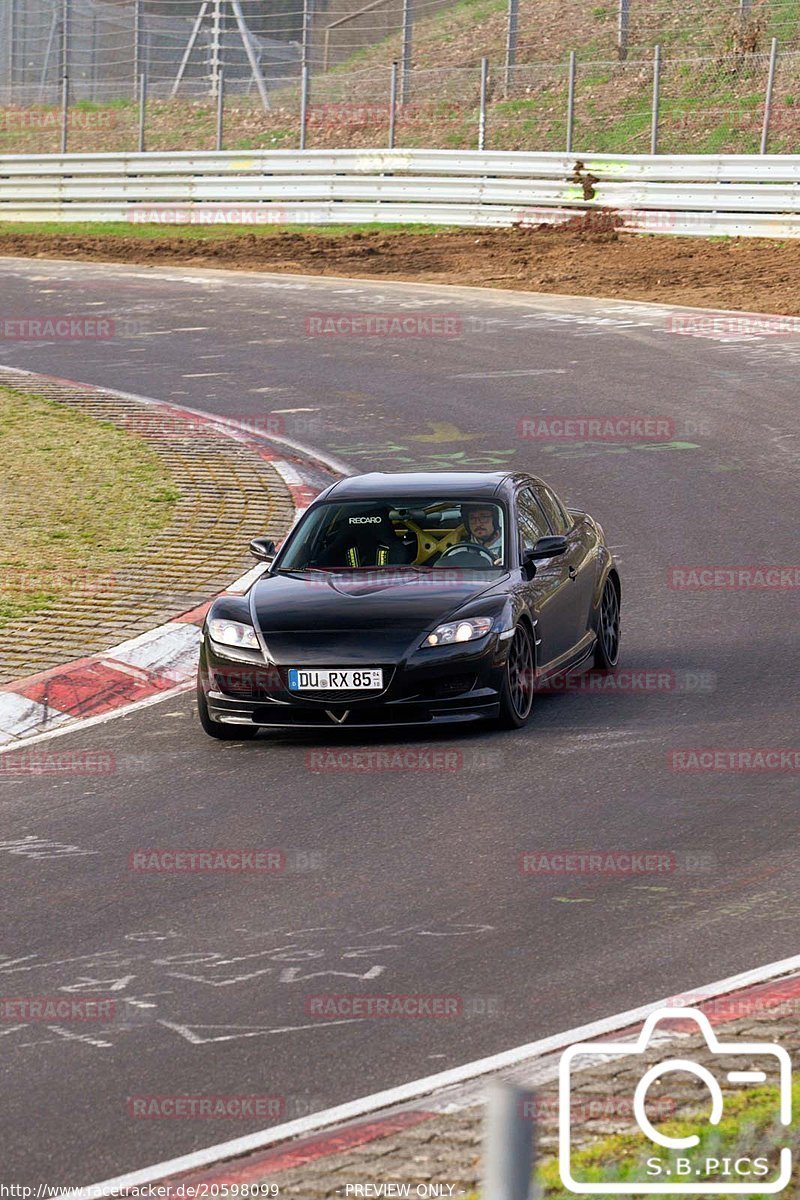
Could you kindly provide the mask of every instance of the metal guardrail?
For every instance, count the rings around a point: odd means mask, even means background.
[[[582,218],[588,223],[607,221],[632,231],[706,235],[800,237],[800,155],[732,156],[567,155],[560,153],[405,150],[288,151],[0,156],[0,220],[59,220],[231,224],[395,222],[488,226],[533,225]]]

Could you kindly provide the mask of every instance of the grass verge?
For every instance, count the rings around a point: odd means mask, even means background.
[[[723,1186],[727,1182],[747,1182],[745,1175],[733,1172],[736,1161],[767,1160],[770,1171],[761,1178],[768,1181],[777,1178],[780,1147],[789,1146],[793,1150],[794,1168],[791,1181],[781,1195],[786,1200],[795,1200],[800,1190],[800,1127],[797,1122],[787,1128],[778,1124],[779,1097],[778,1088],[765,1086],[726,1096],[723,1118],[717,1126],[709,1126],[707,1110],[656,1123],[661,1132],[672,1137],[699,1136],[698,1146],[680,1152],[694,1166],[714,1159],[720,1168],[704,1172],[703,1181]],[[656,1154],[657,1148],[637,1131],[602,1138],[575,1151],[572,1158],[573,1177],[583,1182],[604,1185],[654,1179],[653,1171],[648,1175],[647,1161],[658,1158],[663,1165],[668,1161],[667,1153]],[[540,1161],[537,1172],[539,1200],[574,1200],[575,1194],[561,1183],[557,1158],[549,1157]],[[800,1101],[800,1084],[799,1080],[793,1087],[793,1113],[797,1114]],[[722,1192],[719,1200],[733,1200],[735,1193]],[[480,1200],[480,1193],[472,1193],[465,1200]],[[663,1174],[659,1182],[666,1182]]]
[[[201,241],[248,235],[270,236],[292,234],[313,238],[376,233],[389,236],[406,235],[411,231],[415,234],[435,234],[443,231],[447,227],[432,225],[416,225],[368,223],[345,225],[312,226],[300,224],[213,224],[139,224],[131,222],[0,222],[0,236],[29,236],[33,238],[46,235],[85,237],[103,236],[121,238],[138,238],[145,241],[170,237]]]
[[[169,523],[179,493],[159,457],[139,438],[107,422],[100,421],[40,397],[0,388],[0,498],[5,525],[0,553],[0,625],[32,615],[69,593],[114,590],[114,569]]]

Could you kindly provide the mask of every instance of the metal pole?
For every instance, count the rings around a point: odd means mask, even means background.
[[[143,72],[139,79],[139,129],[138,148],[140,153],[145,153],[145,129],[146,115],[147,93],[147,74]]]
[[[482,57],[481,62],[480,93],[480,109],[478,139],[478,150],[482,152],[485,148],[486,132],[486,111],[488,76],[488,57]]]
[[[45,102],[46,91],[49,78],[51,58],[55,49],[56,40],[58,31],[59,20],[57,10],[53,12],[45,59],[40,79],[39,96],[40,104]]]
[[[630,0],[619,0],[618,19],[618,56],[621,61],[625,61],[628,53],[629,19],[630,15]]]
[[[651,154],[654,155],[658,153],[659,116],[660,96],[661,56],[661,44],[656,44],[654,51],[654,57],[653,70],[654,70],[651,127]]]
[[[15,43],[15,81],[24,87],[28,79],[28,69],[30,33],[29,22],[24,19],[18,19]],[[18,17],[22,16],[21,5],[17,5],[17,12]],[[56,74],[60,75],[60,65]],[[58,11],[58,4],[53,5]]]
[[[62,80],[61,123],[60,154],[66,154],[68,146],[68,121],[69,99],[69,82],[68,77],[64,76]]]
[[[773,95],[774,84],[777,60],[777,38],[773,37],[771,41],[771,46],[768,77],[765,101],[760,151],[761,156],[767,153],[767,147]]]
[[[310,34],[311,30],[311,0],[303,0],[302,42],[301,45],[301,67],[309,67]]]
[[[96,10],[93,9],[91,21],[91,81],[90,88],[92,101],[95,102],[97,98],[98,68],[97,58],[98,54],[98,18]]]
[[[225,76],[224,69],[221,65],[218,78],[217,101],[216,126],[216,148],[217,152],[222,151],[223,147],[224,98],[225,94]]]
[[[301,74],[301,97],[300,120],[300,150],[305,150],[306,146],[307,112],[308,104],[308,97],[309,77],[308,66],[303,66]]]
[[[70,45],[70,0],[62,0],[62,42],[61,49],[62,83],[61,141],[60,148],[62,154],[66,154],[68,142],[69,85]]]
[[[482,1194],[492,1200],[529,1200],[531,1195],[534,1152],[533,1093],[504,1082],[495,1082],[490,1086],[485,1121],[485,1170]]]
[[[212,98],[217,98],[219,87],[219,79],[221,68],[221,37],[222,15],[222,0],[213,0],[214,4],[212,22],[211,68],[210,83],[210,94]]]
[[[568,83],[567,116],[566,153],[571,155],[573,148],[574,126],[575,91],[576,81],[576,53],[571,51],[569,57]]]
[[[391,69],[390,92],[389,133],[388,148],[393,149],[395,145],[396,125],[397,96],[398,80],[398,60],[393,60]]]
[[[8,63],[9,103],[13,103],[14,97],[13,93],[15,65],[15,50],[16,28],[17,0],[9,0],[9,14]]]
[[[403,0],[403,14],[402,19],[403,23],[402,40],[402,77],[400,97],[401,106],[408,103],[410,95],[413,23],[412,0]]]
[[[751,0],[740,0],[740,15],[745,17],[749,13],[751,4]]]
[[[516,62],[516,55],[518,31],[518,18],[519,0],[508,0],[506,50],[504,84],[504,95],[508,97],[512,72]]]
[[[142,0],[134,0],[134,98],[137,98],[137,91],[140,81],[142,73],[141,55],[142,45]]]
[[[170,99],[175,97],[181,84],[193,50],[200,33],[203,21],[207,13],[210,0],[203,0],[194,23],[192,31],[180,63],[176,78],[170,93]]]
[[[239,30],[251,70],[253,78],[256,83],[265,113],[270,110],[270,104],[268,92],[261,65],[260,56],[255,52],[249,30],[242,12],[240,0],[231,0],[231,5]]]

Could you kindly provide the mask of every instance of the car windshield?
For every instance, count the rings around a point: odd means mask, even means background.
[[[507,565],[504,509],[497,503],[457,499],[408,499],[324,503],[307,514],[277,566],[279,570],[351,570],[408,567],[478,571],[495,571]]]

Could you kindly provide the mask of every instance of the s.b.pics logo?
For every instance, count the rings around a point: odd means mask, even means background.
[[[747,1121],[748,1107],[738,1098],[734,1108],[740,1119],[723,1126],[726,1099],[749,1089],[761,1088],[758,1099],[762,1111],[765,1096],[776,1096],[775,1128],[788,1127],[791,1121],[791,1059],[786,1049],[768,1042],[719,1042],[706,1015],[697,1009],[663,1008],[648,1017],[637,1040],[629,1042],[584,1042],[569,1047],[562,1056],[559,1068],[559,1166],[562,1183],[573,1193],[598,1195],[651,1194],[762,1195],[779,1193],[791,1181],[792,1150],[768,1135],[762,1150],[753,1148],[754,1136],[749,1134],[744,1148],[742,1132]],[[576,1097],[576,1073],[589,1057],[595,1067],[598,1061],[617,1060],[619,1069],[613,1076],[614,1090],[630,1092],[631,1111],[635,1120],[630,1135],[620,1139],[614,1181],[597,1181],[576,1153]],[[657,1057],[659,1021],[692,1021],[707,1043],[692,1057]],[[697,1131],[686,1132],[688,1121],[654,1123],[666,1093],[690,1097],[696,1088],[699,1103],[688,1102]]]

